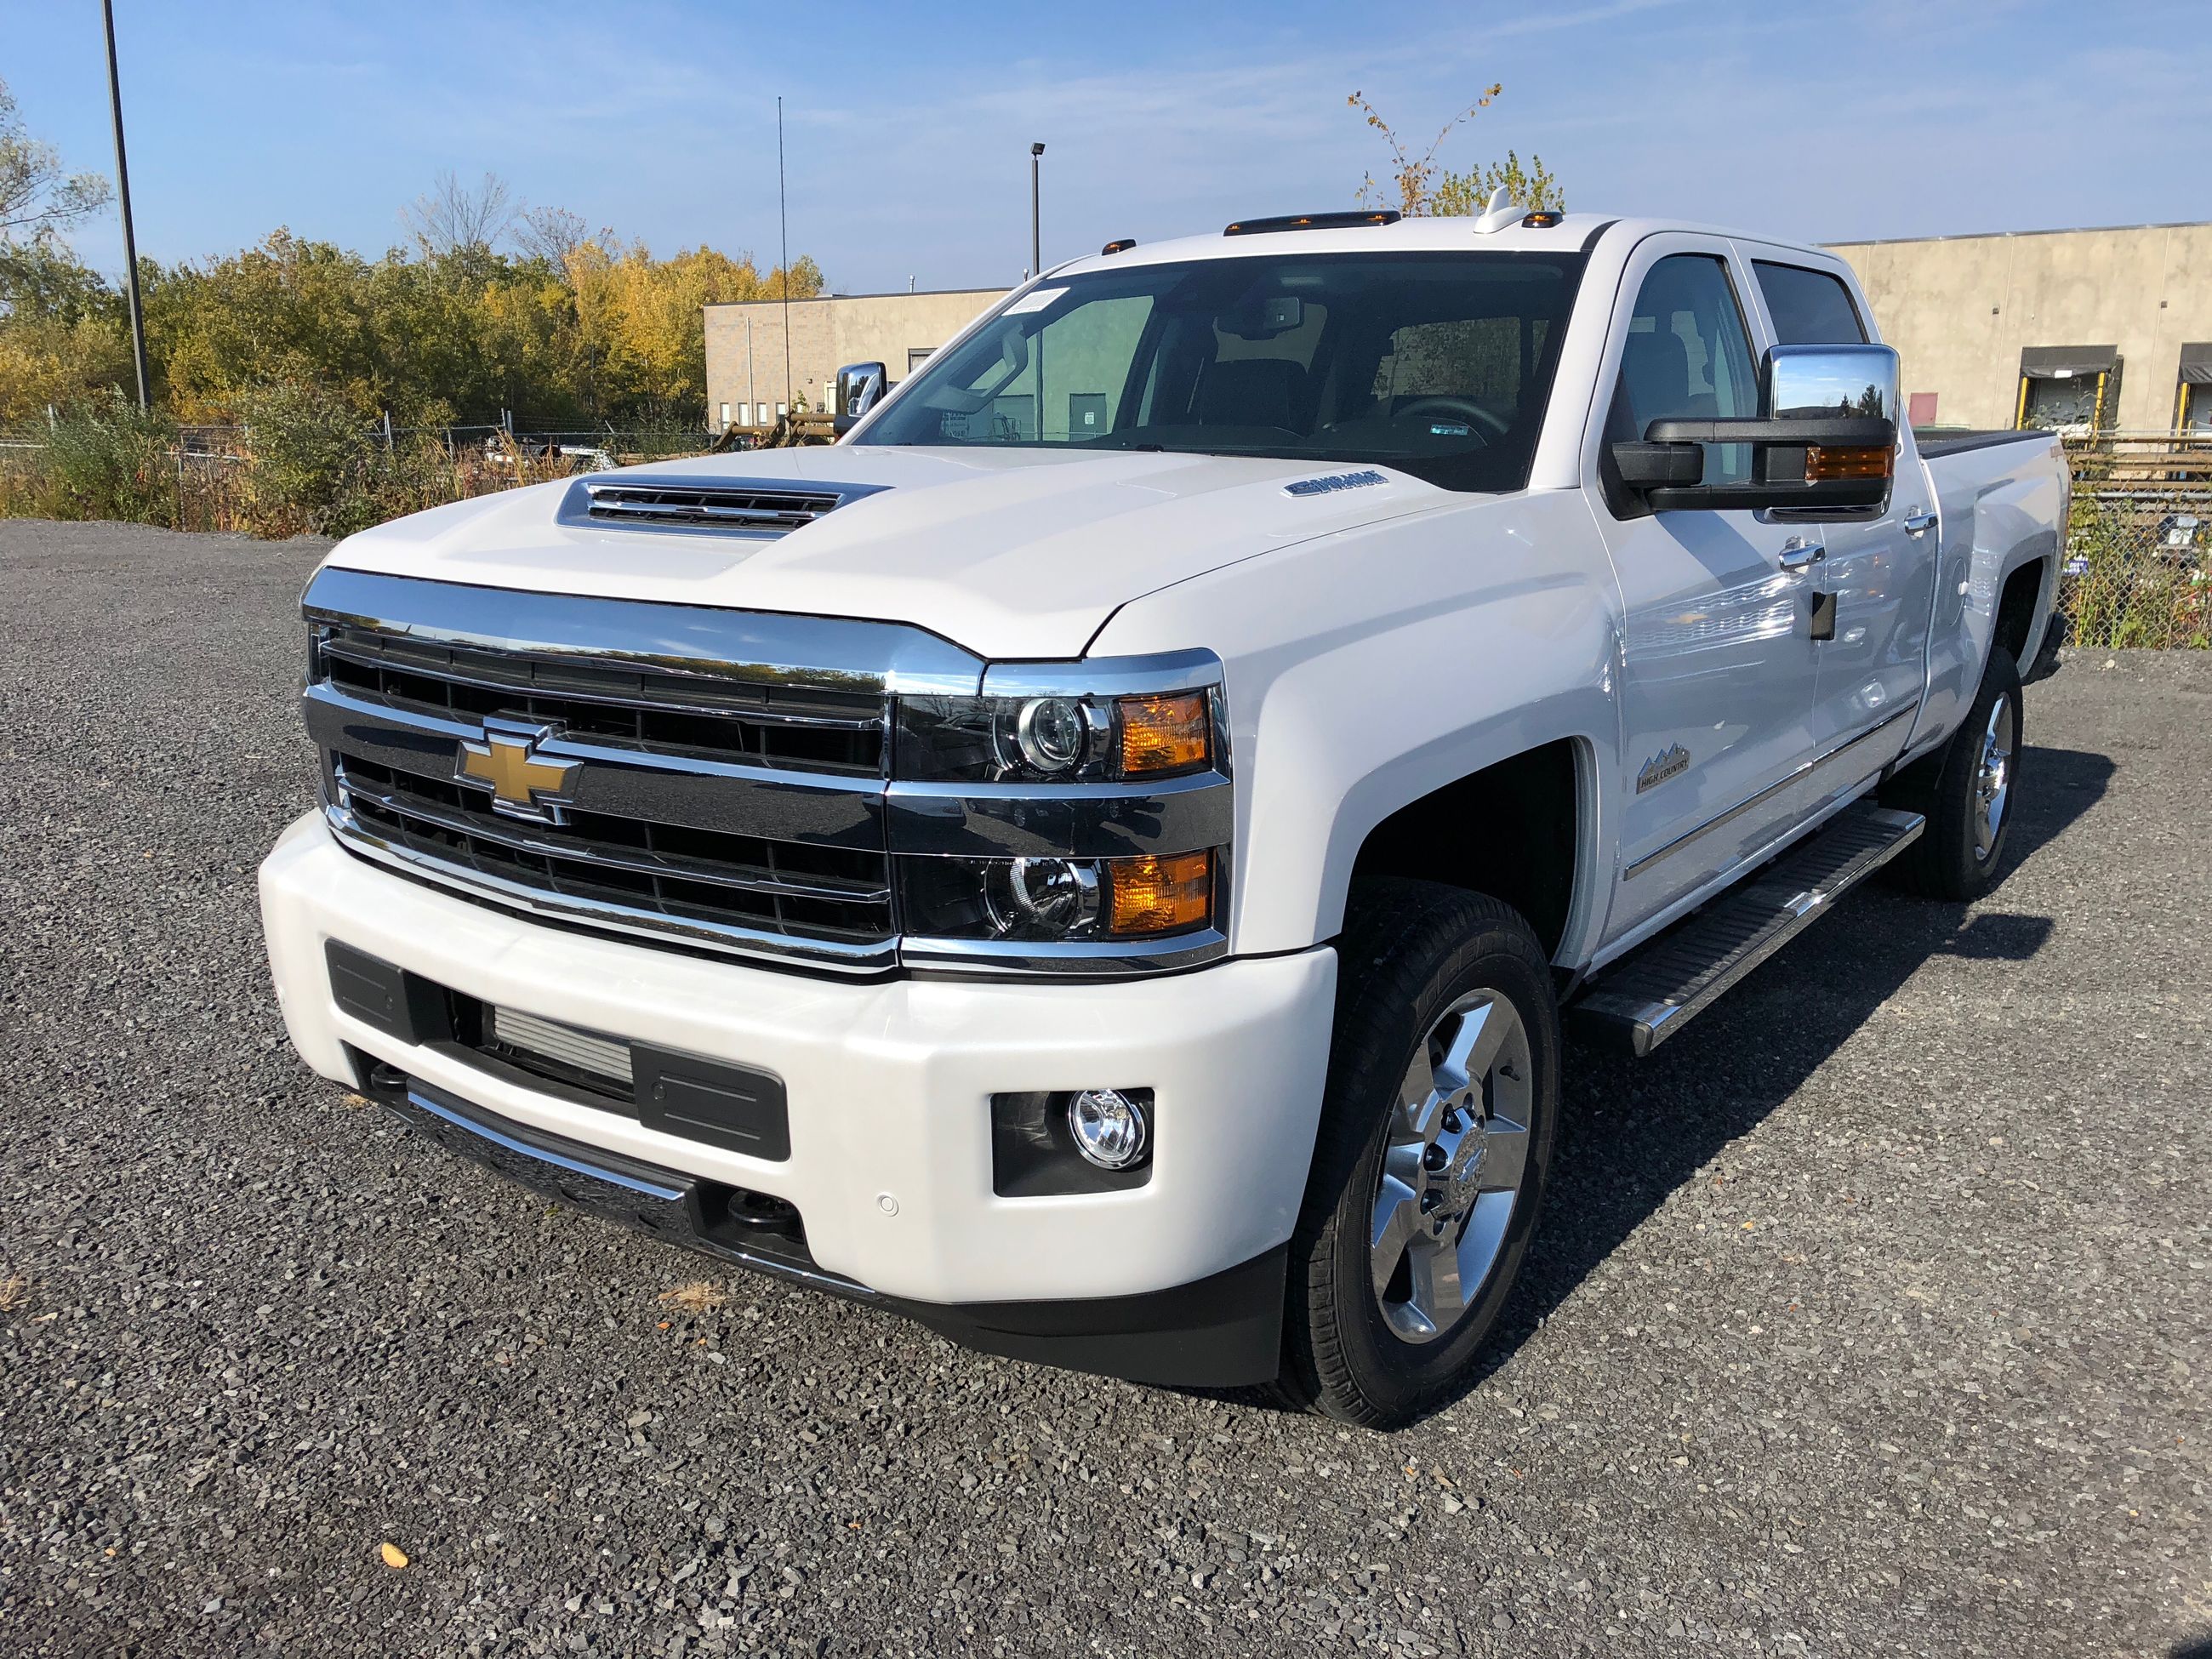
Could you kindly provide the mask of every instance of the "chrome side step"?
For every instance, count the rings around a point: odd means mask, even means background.
[[[1827,825],[1756,875],[1607,969],[1565,1011],[1571,1030],[1599,1046],[1644,1057],[1795,936],[1829,911],[1837,899],[1909,846],[1925,828],[1923,817],[1861,801],[1836,816]]]

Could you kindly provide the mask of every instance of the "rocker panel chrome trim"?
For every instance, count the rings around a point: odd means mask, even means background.
[[[1711,831],[1720,828],[1783,791],[1807,781],[1814,772],[1844,757],[1850,750],[1869,741],[1897,722],[1917,712],[1917,702],[1897,709],[1869,728],[1846,739],[1793,769],[1789,775],[1624,868],[1623,879],[1632,878]]]

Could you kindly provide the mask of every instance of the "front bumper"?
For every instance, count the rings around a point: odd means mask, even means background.
[[[982,1346],[1011,1352],[1024,1331],[1073,1337],[1059,1362],[1163,1381],[1229,1382],[1273,1374],[1275,1306],[1237,1348],[1173,1376],[1085,1347],[1086,1328],[1122,1332],[1151,1322],[1236,1322],[1237,1301],[1279,1299],[1280,1261],[1304,1191],[1326,1063],[1337,965],[1331,950],[1223,963],[1177,976],[1111,983],[979,983],[908,978],[853,983],[751,967],[555,929],[411,882],[349,854],[313,814],[289,828],[261,868],[261,896],[272,970],[291,1041],[314,1070],[351,1088],[371,1087],[356,1053],[501,1124],[687,1177],[772,1195],[798,1208],[811,1261],[823,1273]],[[775,1074],[788,1095],[790,1155],[771,1161],[678,1136],[473,1066],[446,1050],[406,1044],[343,1010],[331,993],[325,944],[332,939],[480,1000],[621,1038]],[[1015,1198],[993,1193],[990,1095],[1099,1087],[1152,1088],[1157,1116],[1152,1176],[1145,1185],[1116,1192]]]

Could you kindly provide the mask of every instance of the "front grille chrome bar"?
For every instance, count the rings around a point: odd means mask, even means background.
[[[364,803],[383,816],[416,819],[446,832],[543,858],[562,860],[623,872],[702,883],[763,896],[871,904],[889,904],[889,884],[790,878],[724,863],[536,832],[510,819],[451,809],[403,791],[362,782],[349,774],[342,760],[336,763],[342,800],[349,805]]]
[[[536,884],[518,881],[451,863],[369,827],[340,806],[325,808],[328,825],[344,844],[362,856],[466,896],[491,899],[501,908],[650,941],[686,943],[719,952],[787,961],[849,972],[881,972],[896,966],[896,940],[842,941],[701,920],[598,898],[555,892]]]

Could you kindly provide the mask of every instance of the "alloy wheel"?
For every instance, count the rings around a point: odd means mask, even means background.
[[[1450,1331],[1478,1298],[1502,1251],[1526,1170],[1534,1076],[1528,1034],[1512,1003],[1496,990],[1484,988],[1461,998],[1437,1021],[1414,1052],[1391,1113],[1370,1230],[1370,1270],[1376,1304],[1395,1334],[1409,1343],[1427,1343]]]

